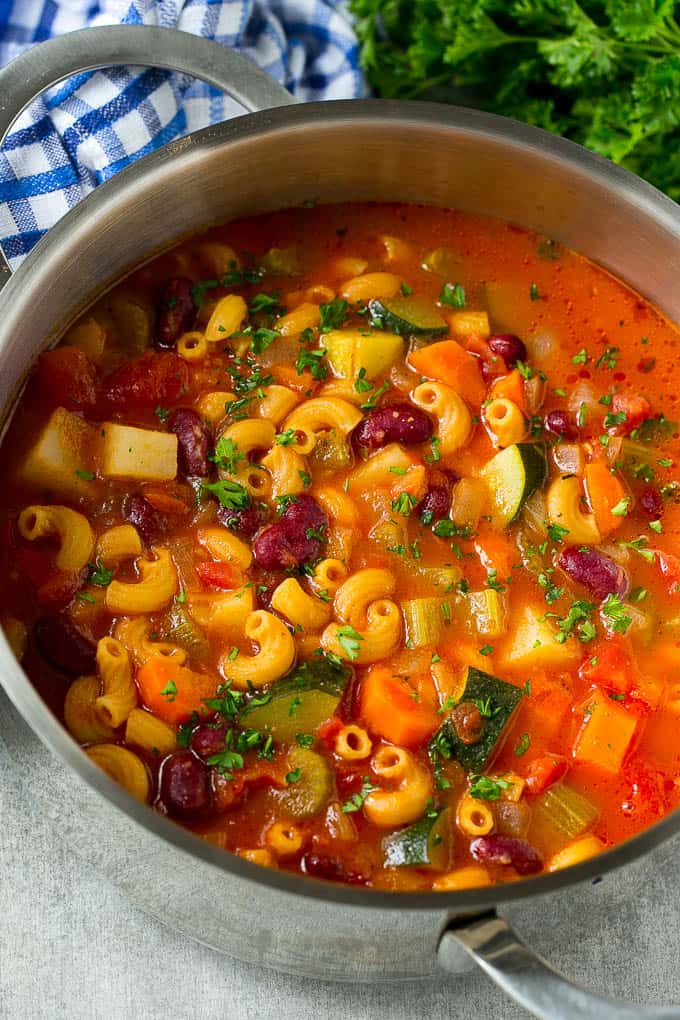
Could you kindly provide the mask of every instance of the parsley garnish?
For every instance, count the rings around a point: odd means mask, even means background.
[[[365,801],[370,794],[379,788],[372,783],[369,777],[364,775],[361,790],[356,793],[347,801],[342,806],[342,813],[352,813],[361,810]]]
[[[526,753],[530,746],[530,739],[529,734],[525,732],[520,737],[514,749],[514,754],[519,757]]]
[[[410,516],[411,512],[418,502],[417,498],[408,492],[403,492],[394,500],[393,500],[391,505],[393,512],[400,514],[402,516],[406,517]]]
[[[347,656],[352,662],[359,658],[360,651],[360,644],[363,640],[363,636],[350,625],[344,625],[337,629],[337,637],[340,645],[343,649]]]
[[[109,585],[114,575],[114,571],[109,569],[98,559],[95,564],[88,564],[90,571],[88,578],[88,583],[101,587],[105,587]]]
[[[349,306],[347,301],[339,298],[336,298],[330,302],[319,306],[320,318],[319,332],[324,333],[339,328],[344,321],[348,313]]]
[[[466,296],[464,287],[459,283],[452,284],[446,283],[442,289],[439,298],[440,303],[460,309],[464,308],[466,304]]]
[[[231,474],[236,473],[239,463],[245,460],[245,456],[238,446],[238,444],[230,438],[221,436],[216,444],[214,454],[210,454],[210,459],[217,464],[219,468]]]
[[[497,779],[477,774],[470,777],[470,782],[469,795],[477,799],[490,800],[499,800],[503,790],[511,788],[513,784],[501,778]]]
[[[601,610],[602,614],[610,624],[612,631],[625,634],[628,628],[632,622],[632,618],[626,614],[625,607],[619,595],[613,593],[608,595],[602,606]]]
[[[249,507],[250,503],[250,496],[246,489],[239,483],[229,480],[220,480],[214,483],[201,483],[201,490],[206,491],[215,497],[222,506],[228,509],[245,509]]]

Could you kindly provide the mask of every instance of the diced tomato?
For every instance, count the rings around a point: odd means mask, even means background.
[[[189,372],[187,364],[182,358],[171,352],[147,352],[139,359],[122,365],[107,377],[104,383],[105,389],[105,399],[111,410],[123,410],[127,408],[152,408],[159,404],[164,405],[177,403],[188,390]]]
[[[624,694],[629,694],[635,679],[632,663],[622,639],[616,634],[605,641],[600,641],[589,647],[588,653],[579,670],[579,676],[585,682]]]
[[[323,723],[316,729],[316,737],[328,747],[331,748],[335,745],[335,738],[344,725],[342,721],[336,715]]]
[[[97,371],[84,352],[77,347],[65,346],[44,353],[40,357],[37,364],[34,384],[37,390],[37,398],[44,409],[51,409],[61,406],[73,411],[91,411],[97,403],[98,391]]]
[[[75,572],[61,571],[39,586],[36,593],[38,602],[41,606],[56,609],[65,608],[73,598],[80,584],[80,575]]]
[[[651,405],[645,398],[637,394],[625,393],[615,393],[612,399],[611,410],[615,415],[622,412],[626,415],[625,422],[616,428],[623,434],[628,434],[650,416]]]
[[[231,590],[238,587],[241,579],[240,574],[230,563],[207,561],[208,562],[198,563],[195,568],[201,582],[208,587],[219,590]]]
[[[56,570],[53,565],[54,549],[47,547],[39,548],[29,547],[18,549],[16,556],[16,564],[19,575],[30,582],[36,589],[47,582]]]
[[[563,756],[556,754],[547,754],[535,759],[529,764],[525,778],[527,792],[533,795],[539,794],[558,781],[566,774],[568,767],[568,762]]]
[[[668,580],[668,594],[680,594],[680,558],[672,554],[656,550],[656,560],[662,575]]]

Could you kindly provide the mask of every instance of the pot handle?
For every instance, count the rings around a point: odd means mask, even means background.
[[[680,1008],[660,1006],[643,1007],[638,1005],[627,1005],[603,998],[578,987],[554,970],[547,961],[523,942],[507,921],[493,912],[471,918],[454,918],[443,931],[438,946],[438,961],[445,970],[458,974],[467,969],[469,956],[483,970],[513,999],[540,1020],[624,1020],[680,1020]]]
[[[21,112],[46,89],[75,74],[106,67],[125,65],[160,68],[186,73],[225,91],[250,112],[294,103],[292,95],[268,74],[246,58],[214,41],[174,29],[139,25],[118,25],[89,28],[65,34],[39,44],[15,58],[0,71],[0,146]],[[11,272],[0,251],[0,288]]]

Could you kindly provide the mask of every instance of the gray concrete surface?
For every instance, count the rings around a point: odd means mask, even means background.
[[[480,974],[407,985],[356,986],[307,981],[240,964],[175,934],[131,907],[122,896],[61,845],[45,819],[35,817],[7,771],[0,782],[0,1017],[4,1020],[218,1020],[365,1020],[369,1018],[396,1020],[512,1020],[526,1016]],[[680,841],[676,840],[589,890],[568,891],[520,911],[516,920],[535,939],[537,927],[544,929],[543,951],[553,963],[585,985],[617,997],[641,1001],[680,1001]]]

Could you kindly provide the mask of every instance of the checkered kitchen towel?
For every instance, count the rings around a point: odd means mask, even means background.
[[[243,112],[235,102],[208,85],[179,74],[156,70],[119,68],[79,75],[45,93],[16,123],[0,154],[0,241],[11,268],[16,268],[38,239],[90,190],[136,159],[179,136]],[[366,93],[359,68],[356,37],[339,0],[90,0],[0,0],[0,66],[31,45],[56,35],[88,26],[121,23],[161,25],[212,38],[243,53],[279,80],[300,100],[356,98]]]

